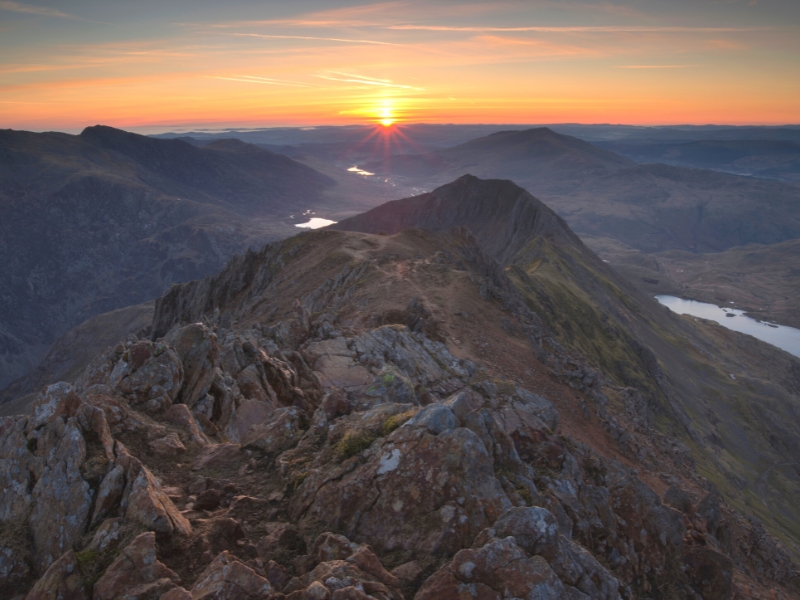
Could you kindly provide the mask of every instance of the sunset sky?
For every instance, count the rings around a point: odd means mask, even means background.
[[[0,128],[77,131],[96,122],[145,132],[172,129],[325,125],[389,122],[486,123],[775,124],[800,123],[800,0],[629,0],[614,2],[540,0],[485,2],[410,1],[374,3],[325,1],[83,0],[32,3],[0,0]]]

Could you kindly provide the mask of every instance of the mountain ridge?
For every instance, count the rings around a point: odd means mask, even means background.
[[[773,243],[800,237],[800,214],[797,209],[800,187],[788,183],[750,178],[707,170],[663,165],[642,165],[578,139],[541,129],[506,133],[476,139],[458,146],[421,155],[392,156],[362,166],[369,171],[396,178],[400,183],[416,182],[419,187],[435,188],[468,172],[483,178],[510,179],[543,201],[565,219],[576,233],[616,239],[631,247],[648,252],[681,249],[696,252],[718,251],[752,242]]]
[[[516,252],[502,264],[527,305],[543,320],[559,343],[584,357],[593,367],[613,378],[618,385],[638,388],[647,399],[648,408],[662,431],[669,431],[692,447],[692,454],[727,497],[768,520],[791,537],[800,534],[792,524],[790,503],[770,515],[762,510],[759,500],[741,492],[730,482],[746,473],[751,486],[759,481],[760,464],[780,464],[786,454],[792,455],[800,445],[800,429],[785,427],[786,419],[796,410],[800,365],[796,358],[747,336],[732,345],[730,332],[676,316],[612,270],[571,233],[564,221],[556,217],[557,230],[569,232],[569,236],[530,235]],[[435,221],[424,208],[437,206],[439,196],[456,199],[460,195],[463,202],[480,201],[481,195],[471,196],[459,188],[465,183],[502,188],[515,198],[524,192],[511,182],[491,181],[477,183],[475,178],[464,178],[426,194],[389,204],[331,227],[377,233],[389,222],[385,213],[404,215],[402,226],[432,226]],[[486,235],[485,223],[452,219],[438,224],[441,231],[455,225],[474,227],[475,238],[483,245]],[[709,449],[709,442],[729,452],[728,468]],[[746,414],[750,435],[742,437],[730,433],[741,429],[742,414]],[[774,490],[775,497],[787,503],[793,483],[781,491]],[[496,209],[492,194],[484,194],[487,204]],[[781,384],[772,369],[780,362]],[[771,399],[770,409],[761,401],[762,393]],[[739,354],[748,344],[752,350]],[[499,236],[510,241],[510,234]],[[748,380],[740,385],[735,380]]]

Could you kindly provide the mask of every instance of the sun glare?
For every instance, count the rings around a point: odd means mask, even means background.
[[[395,121],[394,113],[392,104],[388,101],[384,101],[383,105],[379,112],[379,122],[385,127],[390,127]]]

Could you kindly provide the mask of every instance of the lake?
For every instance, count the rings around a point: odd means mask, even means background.
[[[744,315],[742,310],[718,306],[711,304],[665,295],[658,295],[654,297],[662,304],[679,314],[686,314],[714,321],[732,330],[750,335],[784,350],[800,358],[800,330],[791,327],[773,324],[753,319]]]
[[[370,172],[363,170],[356,166],[347,169],[347,171],[356,173],[363,176],[372,176],[375,174]]]
[[[295,225],[295,227],[302,228],[316,229],[330,225],[336,223],[336,221],[320,218],[312,218],[307,222]]]

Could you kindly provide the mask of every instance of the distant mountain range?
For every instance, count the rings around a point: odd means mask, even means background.
[[[32,368],[53,340],[75,325],[96,314],[153,299],[174,283],[202,277],[220,269],[231,256],[249,247],[296,233],[295,224],[305,220],[313,210],[340,211],[343,204],[353,213],[379,203],[356,177],[350,177],[343,186],[335,179],[287,157],[234,139],[215,141],[200,148],[182,141],[154,139],[102,126],[86,128],[79,136],[0,130],[0,306],[0,389]]]
[[[685,143],[662,143],[598,142],[598,146],[614,151],[638,162],[647,163],[657,162],[666,164],[716,170],[740,175],[779,180],[791,183],[800,183],[800,143],[793,141],[767,140],[705,140]]]
[[[450,148],[419,155],[388,156],[384,159],[363,165],[363,169],[431,188],[467,173],[482,177],[494,177],[512,180],[534,194],[564,218],[576,233],[617,239],[629,246],[649,252],[677,249],[699,252],[717,251],[754,242],[768,244],[800,237],[800,187],[780,182],[748,178],[711,171],[655,164],[643,165],[573,137],[558,134],[546,128],[501,132]]]

